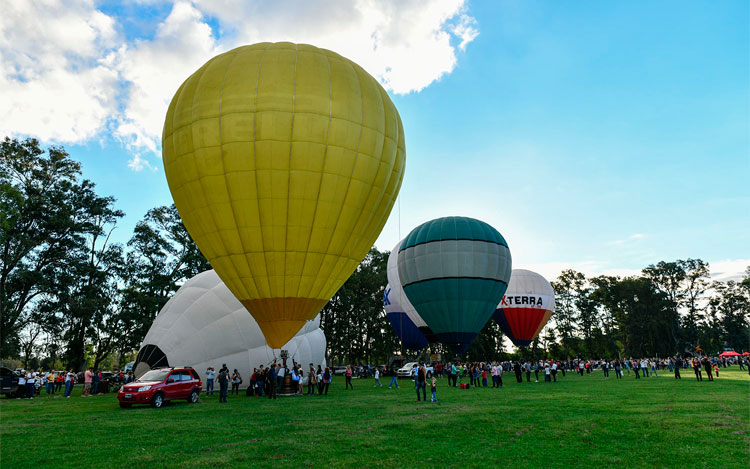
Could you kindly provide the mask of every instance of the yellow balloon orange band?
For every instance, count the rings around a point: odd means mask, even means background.
[[[401,118],[383,87],[361,67],[336,53],[308,45],[285,43],[262,43],[235,49],[212,58],[181,85],[169,106],[163,132],[163,156],[166,175],[174,202],[190,235],[227,286],[257,320],[270,347],[281,348],[307,321],[313,318],[359,265],[382,229],[396,199],[405,169],[405,143]]]

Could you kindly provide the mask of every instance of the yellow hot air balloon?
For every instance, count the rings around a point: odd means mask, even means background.
[[[396,199],[404,173],[405,147],[402,123],[394,105],[381,85],[358,65],[334,52],[308,45],[288,43],[261,43],[234,49],[208,61],[182,84],[169,105],[163,132],[163,160],[170,191],[188,232],[226,285],[255,318],[272,348],[280,348],[321,309],[357,267],[380,233]]]

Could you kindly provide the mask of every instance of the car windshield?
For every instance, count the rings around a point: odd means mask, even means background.
[[[170,370],[151,370],[146,373],[137,380],[143,382],[150,381],[163,381],[168,375]]]

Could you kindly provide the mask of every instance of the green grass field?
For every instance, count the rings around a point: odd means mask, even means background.
[[[750,464],[750,376],[734,366],[714,382],[698,382],[686,370],[679,382],[666,372],[650,379],[604,380],[600,371],[583,377],[569,374],[556,383],[517,383],[512,374],[504,374],[504,389],[481,388],[465,390],[448,388],[445,379],[438,381],[439,404],[417,402],[411,382],[401,380],[402,389],[372,388],[373,380],[354,380],[355,390],[345,391],[343,378],[335,379],[328,396],[282,398],[275,400],[230,396],[228,404],[219,404],[217,394],[195,405],[180,401],[161,408],[119,408],[114,394],[81,398],[79,385],[70,399],[43,396],[33,400],[0,399],[0,467],[9,468],[36,465],[43,467],[250,467],[347,467],[488,467],[494,463],[509,467],[666,467],[748,468]]]

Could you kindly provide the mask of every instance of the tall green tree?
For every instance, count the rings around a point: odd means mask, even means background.
[[[86,180],[78,181],[81,171],[80,164],[72,160],[63,148],[53,147],[43,150],[36,139],[19,140],[6,138],[0,146],[0,356],[17,355],[19,344],[19,331],[29,323],[34,303],[44,294],[56,295],[52,285],[55,270],[64,267],[89,227],[96,207],[89,205],[93,184]]]
[[[564,359],[570,358],[572,354],[579,352],[576,350],[574,336],[578,328],[577,319],[578,315],[577,306],[578,293],[579,285],[585,281],[585,277],[582,273],[569,269],[561,272],[557,279],[551,283],[555,292],[555,310],[552,315],[551,319],[554,323],[554,327],[560,340],[563,352]]]
[[[122,336],[117,346],[122,353],[137,348],[145,336],[158,313],[183,282],[203,271],[210,270],[211,266],[192,240],[184,226],[174,205],[159,207],[149,210],[143,219],[137,223],[132,237],[127,244],[128,248],[125,265],[122,271],[122,283],[119,321],[122,321]]]
[[[358,268],[321,311],[321,328],[326,335],[328,357],[335,363],[350,363],[363,360],[369,363],[383,363],[400,348],[397,337],[384,314],[382,301],[384,289],[387,283],[387,260],[390,252],[380,252],[376,248],[372,248]]]

